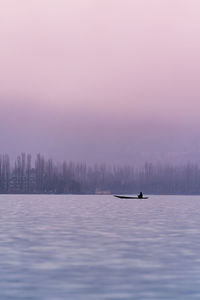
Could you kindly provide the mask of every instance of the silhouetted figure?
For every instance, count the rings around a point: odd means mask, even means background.
[[[141,191],[140,194],[138,196],[139,199],[143,198],[143,193]]]

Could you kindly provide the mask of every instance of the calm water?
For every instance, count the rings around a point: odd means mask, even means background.
[[[81,300],[103,300],[150,299],[155,300],[200,299],[200,196],[153,196],[147,200],[122,200],[109,196],[20,196],[0,195],[0,299],[20,299],[54,300],[58,299]]]

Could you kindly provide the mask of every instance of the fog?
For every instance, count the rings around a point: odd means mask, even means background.
[[[199,153],[199,133],[197,123],[191,122],[180,122],[180,119],[168,121],[161,118],[152,119],[144,118],[133,113],[133,118],[124,114],[120,116],[112,114],[90,114],[78,112],[73,114],[65,111],[59,113],[44,106],[37,106],[31,107],[27,104],[5,106],[1,109],[1,125],[0,129],[1,143],[1,153],[9,153],[12,157],[23,151],[34,154],[41,153],[60,161],[64,159],[76,161],[85,161],[89,163],[100,162],[105,162],[108,164],[133,164],[141,166],[147,161],[152,162],[171,162],[177,164],[181,164],[187,162],[199,162],[198,151]]]

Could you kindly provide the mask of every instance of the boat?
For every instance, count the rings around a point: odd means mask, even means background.
[[[115,195],[113,196],[121,199],[147,199],[150,197],[143,197],[139,198],[138,196],[129,196],[119,195]]]

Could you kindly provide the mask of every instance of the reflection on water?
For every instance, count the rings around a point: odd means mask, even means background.
[[[103,300],[150,299],[155,300],[172,299],[200,299],[200,196],[153,196],[147,200],[128,200],[118,199],[111,196],[43,196],[39,195],[27,196],[0,195],[0,299],[24,299],[51,300],[64,299]]]

